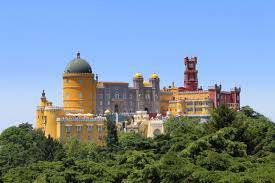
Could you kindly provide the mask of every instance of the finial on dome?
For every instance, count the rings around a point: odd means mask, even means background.
[[[77,59],[80,59],[80,52],[78,50],[77,55]]]
[[[45,98],[45,90],[43,90],[42,93],[42,98]]]

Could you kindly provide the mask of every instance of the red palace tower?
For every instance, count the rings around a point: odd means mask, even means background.
[[[184,89],[190,91],[194,91],[198,90],[198,72],[196,68],[197,62],[197,57],[191,57],[190,59],[187,57],[185,57],[184,60],[185,67],[184,78]]]

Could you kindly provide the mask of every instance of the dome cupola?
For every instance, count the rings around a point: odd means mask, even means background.
[[[152,79],[159,79],[159,76],[157,74],[153,73],[151,76]]]
[[[90,64],[85,60],[81,58],[80,59],[80,54],[78,51],[77,56],[77,57],[68,63],[65,69],[65,73],[92,73],[92,70]]]
[[[143,78],[143,75],[140,73],[136,73],[134,76],[134,78],[138,79],[139,78]]]

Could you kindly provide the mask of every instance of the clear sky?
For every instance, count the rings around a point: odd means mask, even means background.
[[[275,1],[231,0],[200,0],[122,0],[111,1],[103,0],[94,1],[90,0],[77,0],[19,1],[10,0],[1,2],[0,13],[0,76],[1,85],[0,94],[0,131],[9,126],[23,122],[35,123],[35,108],[38,104],[42,89],[46,90],[47,97],[57,105],[62,105],[62,74],[67,63],[74,58],[77,51],[81,51],[81,56],[90,62],[94,73],[98,73],[101,81],[131,81],[134,72],[142,72],[147,79],[151,73],[155,72],[159,74],[162,86],[167,86],[173,81],[179,86],[183,84],[184,56],[197,56],[199,60],[198,64],[200,85],[205,88],[218,82],[223,84],[223,89],[228,90],[235,84],[242,86],[241,105],[250,105],[260,112],[275,120],[275,50]]]

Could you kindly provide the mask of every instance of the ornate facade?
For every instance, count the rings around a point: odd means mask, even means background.
[[[237,111],[240,107],[240,94],[241,90],[239,87],[235,87],[228,91],[222,91],[222,86],[216,84],[210,87],[206,90],[202,89],[202,87],[198,88],[198,72],[196,68],[197,61],[197,57],[190,57],[192,58],[185,57],[184,62],[185,66],[184,77],[184,87],[175,87],[174,83],[170,86],[168,88],[164,87],[161,91],[160,108],[161,113],[165,116],[168,112],[174,115],[174,116],[179,115],[195,117],[194,116],[205,118],[208,118],[210,111],[213,107],[217,107],[222,104],[226,104]]]

